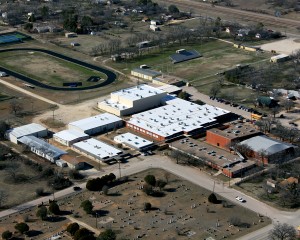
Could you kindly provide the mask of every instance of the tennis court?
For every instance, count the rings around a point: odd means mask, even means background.
[[[24,38],[25,39],[26,39],[29,37],[27,36],[17,32],[14,33],[7,34],[1,35],[0,36],[0,44],[11,43],[18,42],[22,42]]]

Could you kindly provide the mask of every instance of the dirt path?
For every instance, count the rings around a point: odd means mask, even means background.
[[[98,229],[94,228],[87,224],[81,221],[80,221],[77,219],[70,216],[66,216],[70,221],[75,222],[76,222],[81,226],[93,232],[97,235],[99,235],[101,233]]]
[[[43,97],[29,91],[15,85],[7,82],[1,79],[0,78],[0,83],[5,85],[10,88],[14,89],[20,92],[22,92],[28,95],[40,100],[51,104],[60,106],[60,104],[58,103]]]

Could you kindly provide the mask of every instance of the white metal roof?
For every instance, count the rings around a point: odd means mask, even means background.
[[[130,133],[126,133],[114,137],[114,141],[118,142],[119,143],[123,143],[132,147],[138,149],[144,148],[153,144],[153,142],[145,139],[134,134]]]
[[[266,136],[257,136],[243,141],[239,144],[244,144],[250,147],[253,151],[258,152],[264,151],[269,155],[275,154],[289,148],[294,147],[293,145],[279,141],[275,139],[270,138]]]
[[[217,122],[215,118],[229,113],[229,111],[209,105],[200,105],[187,101],[177,98],[171,98],[171,100],[167,100],[166,103],[167,105],[151,110],[146,111],[138,114],[133,115],[131,119],[126,123],[135,125],[140,127],[148,131],[164,137],[168,137],[180,132],[189,132],[201,128],[205,125],[211,125]]]
[[[289,55],[283,54],[278,54],[280,55],[272,56],[271,59],[279,59],[289,57]]]
[[[71,141],[75,140],[79,138],[86,137],[88,137],[88,135],[82,132],[81,132],[74,130],[65,130],[58,132],[53,135],[54,137],[58,137],[59,138],[67,141]]]
[[[69,125],[78,127],[79,128],[83,130],[83,131],[106,125],[117,122],[122,121],[122,119],[112,114],[108,113],[103,113],[105,114],[102,114],[87,118],[77,121],[69,123]]]
[[[150,86],[145,84],[143,84],[137,86],[125,89],[123,89],[119,91],[111,93],[111,95],[117,95],[120,97],[122,97],[131,100],[138,100],[138,99],[150,97],[159,94],[163,93],[165,92],[161,90]]]
[[[86,140],[76,143],[73,145],[74,147],[79,149],[85,151],[85,152],[103,159],[108,157],[112,157],[117,156],[117,155],[122,153],[122,151],[103,142],[95,139],[93,138]]]
[[[34,134],[41,131],[47,130],[46,128],[40,125],[35,123],[33,123],[25,125],[9,130],[10,134],[11,134],[17,138],[21,138],[20,137],[29,135]]]

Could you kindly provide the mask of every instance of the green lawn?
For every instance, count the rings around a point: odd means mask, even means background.
[[[17,51],[15,52],[6,52],[0,53],[0,65],[7,68],[25,75],[41,82],[48,85],[62,87],[63,82],[82,82],[83,87],[97,84],[98,82],[88,82],[87,79],[92,76],[96,76],[102,79],[107,79],[106,75],[100,72],[86,68],[70,62],[51,56],[47,54],[38,52],[30,53],[26,51]]]
[[[196,84],[196,85],[204,83],[206,77],[213,76],[218,72],[234,67],[237,64],[247,64],[269,59],[269,54],[263,53],[250,52],[234,48],[231,44],[215,40],[210,40],[207,42],[194,44],[169,47],[161,52],[154,53],[142,56],[133,60],[129,60],[121,63],[112,63],[112,66],[126,73],[130,73],[130,69],[137,67],[142,64],[146,64],[154,69],[179,77]],[[203,55],[203,57],[185,62],[175,64],[171,63],[169,56],[177,50],[182,48],[187,50],[191,49],[195,49]]]

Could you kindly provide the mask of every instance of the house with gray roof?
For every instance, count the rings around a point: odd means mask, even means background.
[[[272,163],[280,161],[280,162],[285,161],[289,159],[295,155],[295,150],[296,146],[273,139],[268,137],[264,135],[260,136],[256,136],[243,141],[240,144],[248,146],[251,150],[251,156],[261,160],[264,164]]]

